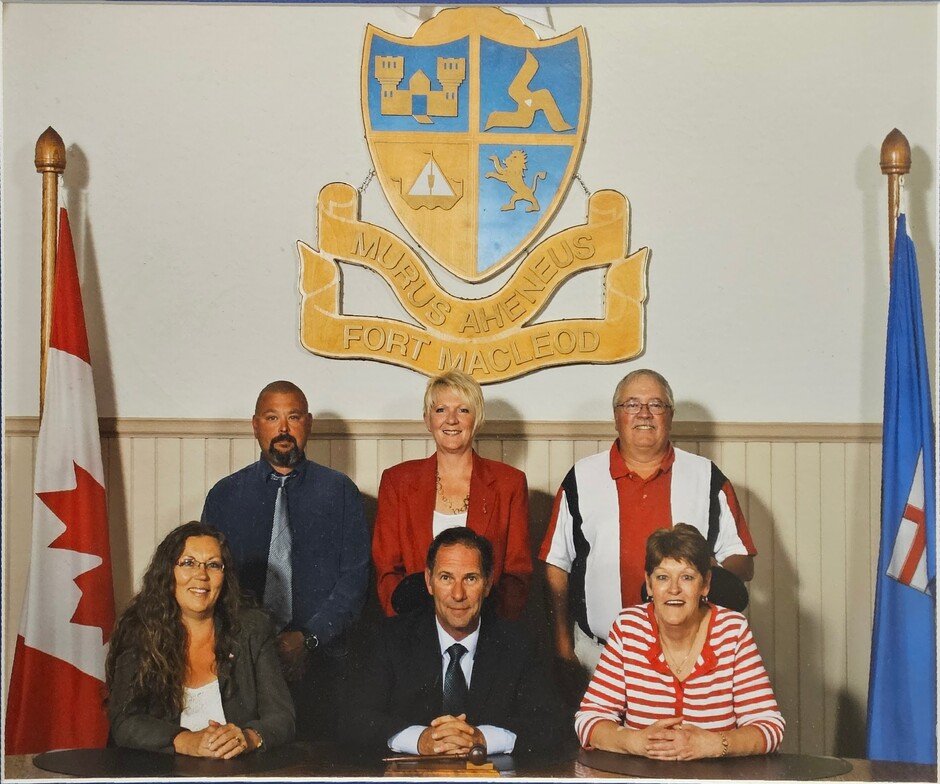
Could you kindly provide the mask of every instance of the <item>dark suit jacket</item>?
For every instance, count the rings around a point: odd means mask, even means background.
[[[222,668],[218,676],[226,720],[243,729],[254,728],[264,739],[262,750],[293,740],[294,734],[294,710],[291,697],[281,671],[271,623],[261,610],[245,610],[240,617],[241,632],[230,655],[232,664],[229,677]],[[148,710],[142,701],[133,699],[131,688],[139,657],[137,649],[125,649],[119,653],[109,697],[108,710],[112,739],[118,746],[156,751],[174,752],[173,739],[182,731],[179,713],[174,716],[160,715]],[[224,697],[231,684],[234,688],[229,698]]]
[[[372,753],[388,752],[387,740],[410,725],[429,725],[431,720],[442,714],[442,659],[434,613],[429,611],[398,616],[385,620],[373,645],[364,652],[363,659],[350,675],[348,704],[340,717],[340,737],[346,742]],[[514,753],[546,750],[558,745],[565,734],[572,735],[572,724],[560,705],[553,685],[534,656],[527,639],[519,627],[490,613],[482,619],[468,696],[467,720],[473,727],[486,724],[502,727],[517,734]]]
[[[528,494],[525,476],[521,471],[498,461],[481,458],[474,451],[467,526],[490,541],[494,550],[493,582],[496,611],[505,618],[519,619],[524,611],[532,569],[529,535]],[[379,599],[387,615],[393,614],[391,595],[406,575],[424,571],[427,552],[433,539],[432,525],[436,494],[436,453],[425,459],[404,462],[383,471],[379,491],[372,550],[376,570]]]

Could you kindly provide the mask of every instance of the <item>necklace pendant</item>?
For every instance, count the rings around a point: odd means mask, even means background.
[[[442,502],[447,506],[454,515],[463,513],[468,510],[469,502],[469,493],[464,497],[462,506],[458,509],[443,492],[441,479],[439,472],[436,475],[436,487],[437,493]]]

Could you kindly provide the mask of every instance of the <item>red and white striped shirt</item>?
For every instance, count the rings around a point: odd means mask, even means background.
[[[582,746],[589,749],[591,732],[598,721],[609,720],[632,729],[641,729],[661,719],[680,716],[688,723],[710,731],[726,731],[745,726],[756,726],[764,736],[766,752],[776,751],[782,741],[785,722],[778,708],[768,676],[745,618],[738,612],[712,605],[706,641],[689,677],[682,683],[676,679],[665,661],[653,615],[653,604],[625,607],[614,623],[599,662],[575,718],[575,728]]]

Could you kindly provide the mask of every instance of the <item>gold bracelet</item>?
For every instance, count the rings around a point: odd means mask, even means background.
[[[728,753],[729,747],[729,742],[725,733],[721,731],[721,740],[722,748],[721,752],[719,756],[721,758],[725,757]]]
[[[257,741],[255,747],[250,751],[257,751],[262,749],[264,742],[262,735],[256,729],[252,728],[248,728],[247,732],[248,731],[253,733]]]

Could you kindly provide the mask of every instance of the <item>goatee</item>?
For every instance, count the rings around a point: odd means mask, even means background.
[[[299,448],[295,439],[291,436],[286,434],[277,437],[272,440],[267,451],[269,461],[273,466],[287,468],[292,468],[299,464],[304,458],[304,453]],[[292,448],[287,451],[283,451],[276,449],[276,445],[280,442],[287,442],[292,444]]]

